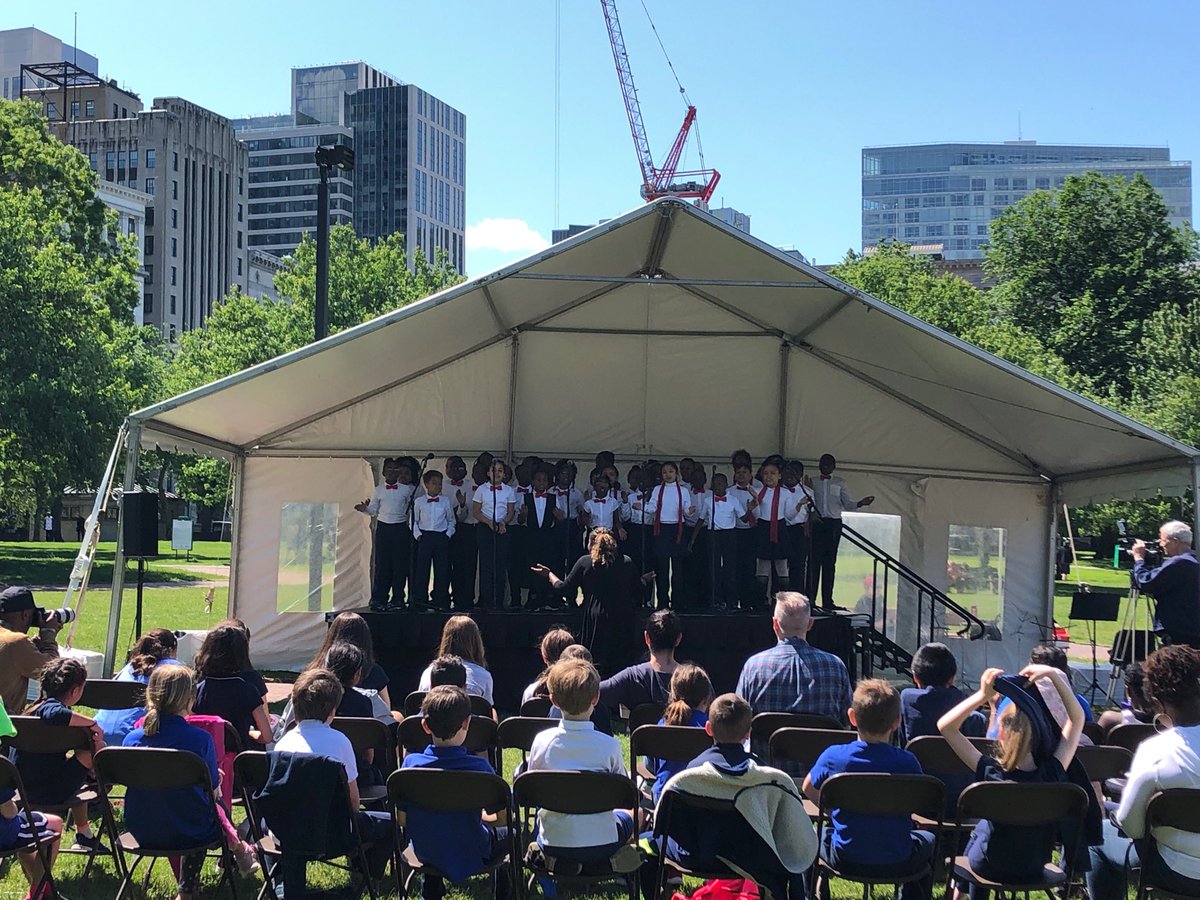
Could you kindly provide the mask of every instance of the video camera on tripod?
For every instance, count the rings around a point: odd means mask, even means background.
[[[1145,543],[1143,559],[1148,568],[1156,568],[1164,562],[1164,555],[1157,538],[1146,538],[1122,537],[1118,539],[1117,544],[1121,557],[1132,564],[1134,560],[1132,549],[1137,540],[1141,540]]]

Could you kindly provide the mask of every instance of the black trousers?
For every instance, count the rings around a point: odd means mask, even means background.
[[[479,565],[479,607],[493,609],[503,607],[505,588],[505,577],[508,567],[509,534],[492,530],[487,524],[479,523],[476,527]]]
[[[676,540],[679,531],[677,523],[669,524],[663,523],[660,528],[660,534],[653,537],[653,561],[656,585],[657,609],[667,609],[673,603],[677,608],[686,601],[686,591],[684,573],[686,554],[686,544],[683,538]]]
[[[761,605],[755,578],[756,551],[755,546],[755,530],[752,528],[734,529],[735,541],[736,591],[738,604],[744,609]]]
[[[515,609],[521,607],[521,590],[529,586],[528,545],[529,541],[527,526],[509,525],[508,532],[509,544],[506,571],[510,595],[510,606]]]
[[[476,593],[477,548],[476,543],[477,538],[476,527],[468,523],[459,523],[449,543],[450,575],[451,597],[454,608],[458,610],[468,610],[474,605]]]
[[[833,597],[836,562],[842,530],[842,523],[841,519],[821,518],[813,521],[811,556],[809,562],[809,596],[814,602],[820,590],[822,608],[830,609],[834,606]]]
[[[714,605],[734,607],[738,600],[737,580],[738,576],[737,533],[734,529],[710,531],[710,549],[714,576],[713,597]]]
[[[424,532],[417,541],[417,554],[414,583],[410,585],[412,602],[416,604],[425,604],[428,599],[428,589],[431,565],[433,570],[433,603],[438,609],[449,609],[450,591],[450,538],[443,532]]]
[[[412,557],[412,538],[410,529],[407,523],[390,524],[377,521],[374,542],[374,573],[370,603],[374,606],[387,605],[390,591],[392,604],[398,606],[403,604],[405,597],[405,585],[408,578]]]
[[[696,536],[691,550],[684,560],[684,579],[687,605],[692,608],[711,606],[712,601],[711,555],[709,551],[710,533],[707,529],[702,529]]]
[[[786,538],[788,545],[789,580],[793,590],[807,591],[808,587],[809,538],[805,531],[805,524],[788,525],[786,532]]]

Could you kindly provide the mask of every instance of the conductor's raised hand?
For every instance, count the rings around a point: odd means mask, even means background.
[[[532,572],[548,580],[551,575],[551,570],[546,566],[542,564],[536,564],[531,567]]]
[[[369,500],[364,500],[354,506],[354,509],[361,512],[366,512],[369,506]]]
[[[871,505],[874,502],[875,498],[872,494],[863,498],[857,503],[857,507],[859,508]]]

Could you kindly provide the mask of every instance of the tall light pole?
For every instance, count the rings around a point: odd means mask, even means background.
[[[318,185],[316,285],[314,335],[318,341],[328,336],[329,319],[328,310],[329,205],[328,177],[331,169],[353,170],[354,164],[354,152],[350,147],[339,145],[318,147],[314,153],[319,175]],[[320,611],[323,580],[324,530],[323,504],[313,504],[310,514],[308,604],[308,611]]]

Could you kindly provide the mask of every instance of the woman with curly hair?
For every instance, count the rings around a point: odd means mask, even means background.
[[[1128,774],[1128,782],[1113,820],[1104,824],[1104,842],[1090,848],[1091,870],[1086,876],[1090,900],[1124,900],[1127,894],[1126,873],[1127,852],[1130,867],[1146,866],[1155,884],[1172,893],[1194,896],[1200,894],[1200,835],[1173,829],[1154,829],[1154,843],[1147,841],[1146,810],[1155,793],[1174,788],[1200,789],[1200,654],[1185,645],[1163,647],[1149,656],[1143,665],[1145,695],[1155,709],[1155,723],[1162,731],[1139,745]]]

